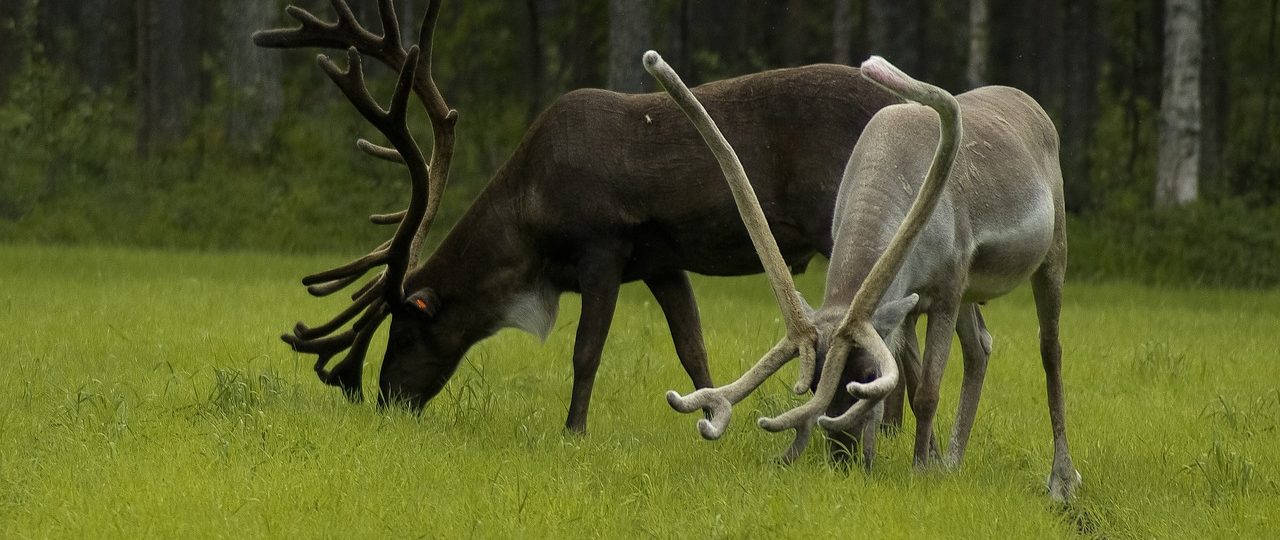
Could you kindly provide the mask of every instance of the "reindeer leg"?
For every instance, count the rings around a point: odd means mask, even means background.
[[[860,463],[867,472],[872,471],[876,453],[876,437],[883,420],[884,408],[882,403],[876,405],[858,425],[849,430],[827,430],[828,456],[838,468],[845,469],[851,463]],[[848,410],[856,400],[846,392],[837,392],[827,409],[827,416],[837,416]]]
[[[919,347],[916,330],[918,315],[907,315],[897,337],[897,358],[902,370],[903,376],[899,387],[905,391],[908,403],[912,403],[920,387],[922,377]],[[929,453],[933,457],[939,457],[940,453],[936,437],[931,437]],[[886,416],[888,407],[886,406]]]
[[[904,408],[904,402],[906,391],[907,380],[905,377],[899,383],[886,397],[883,403],[884,409],[883,420],[881,424],[881,429],[890,434],[899,432],[902,428]],[[909,369],[905,366],[901,367],[905,374]]]
[[[1040,328],[1040,346],[1042,361],[1046,376],[1047,397],[1053,435],[1053,447],[1054,453],[1052,469],[1046,484],[1053,500],[1063,502],[1070,500],[1081,483],[1081,476],[1072,463],[1066,434],[1065,403],[1061,372],[1061,347],[1058,335],[1062,296],[1062,287],[1065,264],[1057,263],[1066,257],[1056,257],[1052,250],[1046,262],[1032,277],[1032,285]]]
[[[914,451],[914,465],[917,470],[926,469],[930,464],[931,459],[937,456],[937,446],[933,431],[933,425],[939,398],[941,381],[949,354],[956,323],[958,302],[943,301],[936,302],[928,314],[924,355],[923,372],[912,400],[912,407],[916,422],[916,435]]]
[[[578,264],[579,283],[582,297],[581,315],[574,345],[573,366],[574,375],[570,407],[566,423],[566,430],[572,433],[585,433],[588,410],[595,377],[616,305],[621,279],[621,259],[610,252],[585,256]]]
[[[887,432],[895,433],[901,430],[904,410],[904,399],[909,395],[913,395],[918,385],[919,377],[919,358],[917,342],[915,331],[917,316],[909,314],[895,337],[894,350],[895,358],[899,364],[903,377],[886,398],[884,402],[883,420],[880,426]]]
[[[709,370],[696,301],[692,288],[686,273],[681,270],[650,277],[644,280],[664,313],[672,336],[676,352],[695,389],[706,388],[713,385]]]
[[[853,430],[833,430],[827,429],[826,433],[828,457],[836,468],[847,469],[850,463],[858,461],[858,443]],[[853,405],[855,399],[846,392],[836,392],[826,411],[826,415],[834,417],[844,413]]]
[[[982,390],[990,353],[989,345],[990,341],[977,304],[967,304],[961,308],[957,322],[957,332],[963,355],[964,369],[960,399],[945,464],[949,468],[958,467],[962,461],[975,417]]]

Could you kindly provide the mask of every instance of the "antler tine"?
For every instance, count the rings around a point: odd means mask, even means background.
[[[672,408],[683,413],[688,413],[703,409],[709,412],[709,418],[700,419],[697,424],[699,432],[704,439],[715,440],[722,436],[730,421],[733,406],[749,395],[774,373],[792,359],[796,357],[797,349],[790,341],[784,338],[768,352],[749,370],[732,383],[720,387],[700,389],[686,396],[680,396],[676,391],[668,391],[665,397]]]
[[[319,297],[327,296],[345,288],[356,281],[371,269],[386,262],[387,250],[391,243],[389,239],[381,244],[371,252],[365,256],[338,267],[304,277],[303,282],[310,294]],[[353,295],[353,299],[361,294],[360,293]]]
[[[765,430],[776,433],[789,429],[795,430],[794,440],[789,448],[780,459],[787,463],[800,454],[808,445],[814,424],[834,397],[844,364],[843,360],[849,351],[849,343],[836,341],[828,350],[818,385],[812,397],[803,404],[774,417],[763,417],[758,419],[758,425]]]
[[[653,50],[644,54],[644,67],[673,98],[700,133],[720,164],[758,255],[769,278],[770,285],[786,323],[788,335],[768,352],[746,373],[734,382],[723,387],[697,390],[685,398],[674,392],[667,393],[668,404],[680,412],[691,412],[703,407],[710,411],[710,418],[699,421],[699,432],[707,439],[717,439],[727,426],[733,405],[751,393],[765,380],[798,354],[801,358],[800,376],[795,388],[800,393],[809,386],[816,357],[815,347],[817,332],[801,305],[801,301],[757,199],[739,159],[712,119],[670,66]],[[797,429],[797,445],[803,446],[799,440],[808,438],[808,430]]]
[[[384,214],[372,214],[369,219],[373,224],[382,225],[399,224],[403,219],[406,213],[405,209],[397,212]]]
[[[354,273],[331,281],[309,286],[306,288],[309,294],[316,297],[323,297],[328,296],[345,288],[359,279],[363,276],[363,273]]]
[[[398,24],[395,20],[394,8],[389,0],[381,0],[380,13],[384,28],[383,36],[375,35],[361,25],[345,0],[331,0],[330,3],[337,17],[337,22],[325,22],[307,10],[291,5],[286,8],[286,13],[299,22],[300,27],[272,29],[256,32],[251,37],[258,46],[272,48],[292,48],[315,47],[342,49],[354,46],[364,53],[374,57],[394,70],[400,69],[406,54],[401,41]],[[391,19],[394,24],[388,25],[388,11]]]
[[[433,53],[434,33],[443,0],[432,0],[428,5],[421,24],[417,49],[422,51],[418,61],[420,65],[414,80],[414,89],[424,106],[431,121],[433,133],[433,145],[428,177],[427,194],[427,206],[419,221],[409,255],[409,265],[416,265],[421,248],[434,223],[449,177],[454,145],[454,129],[458,116],[457,111],[449,107],[435,83],[433,75]]]
[[[438,21],[442,0],[433,0],[428,6],[420,27],[418,46],[422,53],[420,59],[421,65],[415,81],[421,98],[429,113],[434,118],[443,119],[457,112],[449,108],[434,82],[433,75],[433,57],[434,35],[435,26]]]
[[[319,355],[316,365],[317,369],[321,369],[332,356],[348,348],[354,339],[355,329],[350,329],[341,333],[312,339],[304,338],[296,334],[282,334],[281,339],[290,345],[295,351],[305,353]]]
[[[294,335],[302,339],[315,339],[332,333],[341,327],[374,302],[380,298],[378,287],[372,287],[364,292],[350,305],[328,322],[314,327],[310,327],[300,321],[296,324],[294,330]]]
[[[388,120],[389,112],[381,108],[369,93],[364,78],[361,56],[357,48],[353,46],[348,49],[348,68],[344,71],[325,54],[317,55],[317,63],[367,121],[381,131],[392,125]]]
[[[316,370],[318,377],[326,384],[343,388],[349,395],[353,395],[358,400],[362,390],[357,384],[351,389],[344,377],[354,369],[358,370],[361,366],[353,366],[357,362],[363,362],[373,336],[381,322],[387,314],[386,305],[380,302],[375,302],[360,322],[355,324],[355,334],[348,346],[348,353],[331,369],[326,372],[323,368],[323,364],[317,363]],[[366,316],[368,322],[363,322]]]
[[[395,149],[380,146],[362,138],[356,141],[356,145],[360,150],[373,157],[386,161],[397,163],[404,164],[404,159]]]
[[[322,284],[348,277],[353,275],[358,277],[374,267],[386,263],[392,256],[387,246],[376,250],[360,258],[338,267],[303,277],[302,284],[309,286]]]
[[[380,18],[383,30],[382,43],[384,48],[394,48],[400,51],[404,51],[402,44],[400,29],[397,15],[392,0],[380,0],[379,5]]]
[[[317,332],[312,332],[302,322],[296,325],[293,334],[283,334],[280,338],[299,352],[322,355],[328,354],[316,366],[323,367],[326,361],[335,354],[350,347],[355,337],[356,332],[372,323],[376,326],[384,312],[383,304],[372,300],[364,308],[361,317],[347,331],[337,334],[312,337]],[[374,300],[379,300],[375,295]]]
[[[376,287],[381,287],[385,280],[385,270],[376,276],[351,295],[351,299],[354,300],[361,296],[370,290]]]

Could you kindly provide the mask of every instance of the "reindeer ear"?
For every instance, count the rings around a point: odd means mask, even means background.
[[[881,305],[875,312],[872,318],[872,325],[883,339],[901,325],[907,316],[915,307],[919,299],[918,295],[913,293],[907,297]]]
[[[439,309],[439,299],[432,289],[428,288],[424,288],[408,296],[404,301],[404,306],[408,311],[421,314],[427,317],[435,316]]]

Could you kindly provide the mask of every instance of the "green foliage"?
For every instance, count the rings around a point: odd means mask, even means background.
[[[201,112],[193,135],[174,148],[145,159],[135,157],[132,106],[115,93],[95,93],[75,83],[69,72],[36,58],[11,87],[7,101],[0,103],[0,155],[16,156],[0,162],[0,241],[82,243],[199,249],[244,248],[295,251],[368,249],[390,233],[366,223],[365,215],[402,208],[409,191],[402,168],[365,157],[352,144],[357,137],[379,138],[317,73],[308,73],[325,92],[303,92],[293,84],[284,118],[263,149],[241,148],[224,132],[223,107],[216,102]],[[524,111],[498,102],[475,107],[460,129],[450,188],[439,221],[442,230],[455,220],[512,148]],[[428,146],[424,114],[417,112],[411,119]],[[373,89],[377,96],[389,95],[389,81],[378,80]],[[490,131],[475,125],[483,122],[506,127]]]
[[[288,391],[294,387],[279,374],[270,371],[254,374],[239,369],[229,368],[214,368],[213,388],[208,399],[209,411],[224,415],[230,415],[260,412],[265,408],[288,397]]]
[[[1074,279],[1096,280],[1123,279],[1153,284],[1174,285],[1265,287],[1280,286],[1280,206],[1258,209],[1251,208],[1237,201],[1226,201],[1220,204],[1196,203],[1179,209],[1114,211],[1072,219],[1069,225],[1069,276]]]

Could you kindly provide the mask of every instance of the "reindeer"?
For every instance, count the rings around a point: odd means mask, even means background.
[[[842,440],[859,439],[865,467],[871,467],[876,429],[884,398],[898,383],[899,367],[886,339],[903,349],[919,314],[928,316],[923,373],[914,374],[913,361],[902,361],[916,424],[914,462],[917,469],[927,468],[935,458],[933,424],[941,379],[954,331],[959,330],[965,361],[962,395],[946,463],[956,466],[962,458],[978,402],[987,359],[975,303],[999,297],[1030,277],[1036,301],[1055,453],[1047,487],[1053,500],[1068,501],[1081,480],[1071,461],[1066,438],[1058,326],[1066,258],[1065,221],[1056,129],[1044,111],[1027,95],[1010,87],[984,87],[954,97],[940,88],[918,82],[877,56],[861,65],[861,75],[903,98],[925,105],[907,104],[886,107],[871,120],[848,160],[834,212],[834,245],[822,309],[815,312],[803,303],[784,269],[743,167],[709,115],[655,51],[644,55],[644,64],[691,119],[719,161],[764,265],[787,324],[787,335],[741,378],[723,387],[699,389],[687,396],[668,391],[668,403],[681,413],[709,408],[711,416],[698,422],[703,438],[718,439],[729,422],[732,407],[793,358],[802,358],[797,393],[809,387],[816,376],[813,396],[806,403],[772,418],[760,418],[759,425],[772,433],[794,428],[796,438],[781,459],[788,463],[806,448],[815,422]],[[836,396],[841,382],[849,398]]]
[[[430,168],[408,162],[404,147],[385,148],[361,139],[357,146],[377,158],[406,163],[415,181],[408,212],[371,216],[375,223],[399,224],[393,239],[361,259],[302,279],[313,296],[333,295],[381,265],[386,267],[352,296],[354,303],[328,322],[313,327],[300,323],[282,338],[297,351],[317,355],[315,369],[323,382],[340,387],[352,400],[361,400],[363,363],[377,327],[390,316],[390,331],[379,381],[379,404],[398,402],[418,410],[443,388],[467,349],[502,328],[515,327],[545,337],[555,320],[560,293],[581,293],[582,311],[574,346],[572,396],[565,426],[570,432],[584,432],[592,388],[621,282],[644,281],[665,314],[680,361],[697,389],[711,386],[696,304],[686,273],[738,275],[760,272],[760,265],[714,162],[677,108],[660,93],[633,95],[583,89],[562,96],[538,117],[511,157],[421,266],[420,247],[434,220],[448,177],[457,115],[445,103],[431,76],[431,38],[441,3],[433,1],[425,13],[415,70],[401,44],[394,5],[388,0],[380,1],[382,36],[361,27],[344,0],[330,0],[338,20],[329,23],[293,5],[286,10],[301,26],[256,33],[254,39],[259,46],[281,48],[315,47],[351,49],[353,74],[344,87],[361,86],[359,52],[411,76],[404,80],[425,105],[435,134]],[[786,264],[797,271],[816,253],[831,254],[831,220],[840,174],[856,139],[876,111],[901,100],[858,76],[856,67],[818,65],[766,72],[703,85],[694,91],[734,134]],[[331,77],[337,68],[321,62]]]

